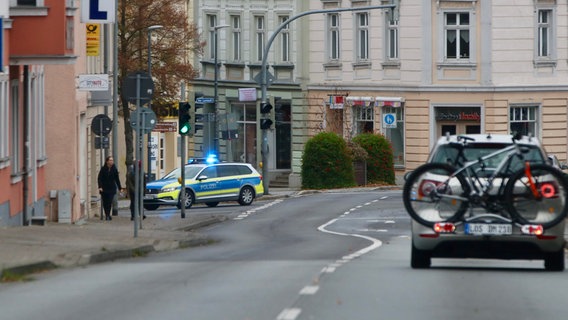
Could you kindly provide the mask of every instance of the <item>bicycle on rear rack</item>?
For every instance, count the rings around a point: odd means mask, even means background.
[[[561,171],[546,163],[532,163],[524,157],[530,150],[516,142],[522,137],[518,135],[512,137],[513,144],[468,162],[463,151],[468,142],[474,139],[466,136],[458,136],[458,142],[453,142],[451,146],[458,150],[457,156],[453,164],[441,163],[428,163],[419,167],[408,176],[403,189],[403,202],[408,213],[417,222],[428,227],[433,227],[445,222],[459,224],[475,214],[484,215],[488,220],[495,219],[523,226],[545,229],[553,227],[564,219],[568,212],[568,182]],[[493,166],[488,166],[492,162],[496,162]]]

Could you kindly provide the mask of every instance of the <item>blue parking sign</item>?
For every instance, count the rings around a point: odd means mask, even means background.
[[[396,128],[396,114],[392,113],[387,113],[383,115],[383,128]]]

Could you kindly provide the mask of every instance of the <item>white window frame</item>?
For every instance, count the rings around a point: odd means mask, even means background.
[[[340,60],[341,56],[341,42],[340,23],[341,25],[340,19],[340,15],[337,13],[332,13],[327,15],[328,40],[328,62],[336,62]]]
[[[0,144],[0,168],[7,166],[9,162],[10,129],[10,125],[9,116],[10,116],[9,107],[9,78],[7,74],[0,77]]]
[[[557,12],[555,7],[549,5],[543,6],[537,5],[535,9],[535,63],[534,61],[535,66],[556,66],[557,61],[557,33],[556,20]]]
[[[385,15],[386,19],[386,35],[385,40],[386,38],[385,49],[386,47],[385,54],[385,60],[390,61],[399,61],[399,21],[390,19],[389,15]]]
[[[357,62],[367,62],[369,59],[369,12],[358,12],[355,14],[356,20],[356,35],[355,39],[356,39],[355,45],[356,59]]]
[[[254,29],[254,48],[253,52],[256,53],[254,57],[255,61],[262,61],[263,57],[263,51],[265,46],[266,36],[266,20],[264,15],[254,15],[253,20],[254,26],[253,31]]]
[[[443,50],[444,61],[471,61],[472,54],[473,50],[472,45],[472,35],[474,35],[471,28],[472,22],[472,15],[470,11],[449,11],[443,13],[443,21],[444,37],[443,35],[444,46]],[[455,39],[456,43],[455,47],[455,57],[448,57],[448,32],[455,32]],[[467,31],[468,37],[468,57],[461,56],[462,49],[460,40],[463,32]],[[448,25],[448,15],[456,15],[456,25]],[[462,14],[468,14],[468,20],[467,24],[464,24],[461,19]]]
[[[242,35],[241,16],[234,14],[230,15],[231,27],[231,57],[233,61],[241,61],[241,43]]]
[[[217,15],[215,14],[208,14],[206,16],[206,20],[208,33],[208,37],[209,59],[214,61],[215,57],[215,49],[217,32],[216,32],[215,28],[217,25]]]
[[[20,174],[21,166],[20,151],[21,147],[20,143],[21,139],[20,129],[19,94],[19,80],[12,80],[10,86],[12,101],[10,109],[11,113],[11,120],[12,124],[11,131],[11,147],[12,145],[11,154],[11,173],[14,177]]]
[[[372,127],[372,131],[374,131],[374,114],[375,110],[373,105],[365,104],[367,105],[353,106],[355,125],[355,134],[360,134],[364,132],[363,129],[366,123],[371,123]]]
[[[290,24],[287,24],[280,32],[280,58],[281,62],[291,62],[290,51],[291,53],[290,46],[290,35],[291,37],[290,28]],[[278,17],[279,25],[284,23],[291,18],[287,15],[283,15]]]
[[[36,158],[40,161],[44,161],[47,159],[46,144],[45,135],[46,137],[45,114],[45,103],[44,99],[45,95],[44,76],[43,69],[38,69],[35,73],[31,83],[32,101],[33,104],[30,109],[33,110],[33,119],[34,137],[35,141],[34,142],[36,154]]]
[[[528,130],[528,132],[521,132],[525,135],[529,133],[533,136],[538,138],[540,135],[539,119],[539,115],[540,109],[538,105],[511,105],[509,108],[509,130],[511,134],[514,134],[512,126],[515,124],[523,123],[530,127],[532,127],[532,131]]]
[[[537,20],[538,18],[537,27],[538,31],[537,35],[538,57],[540,58],[545,57],[549,57],[551,53],[551,43],[552,39],[551,35],[552,29],[552,9],[537,9]]]

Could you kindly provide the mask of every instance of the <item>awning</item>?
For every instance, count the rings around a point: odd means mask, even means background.
[[[372,103],[370,104],[367,102],[373,102],[375,100],[371,97],[364,96],[362,97],[353,96],[349,96],[347,97],[347,101],[350,105],[359,106],[368,105],[372,106]]]
[[[402,97],[377,97],[374,99],[378,102],[377,103],[376,105],[380,107],[385,106],[397,107],[401,107],[403,102],[404,102],[404,98]]]

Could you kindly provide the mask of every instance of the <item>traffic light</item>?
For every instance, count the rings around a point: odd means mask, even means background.
[[[191,117],[190,113],[191,105],[187,102],[179,102],[178,118],[179,120],[178,131],[180,135],[187,135],[190,133],[191,127]]]
[[[272,104],[269,102],[262,102],[260,108],[260,112],[263,116],[264,117],[260,119],[260,128],[264,130],[265,129],[271,129],[271,124],[272,126],[273,122],[271,119],[271,111],[273,108]]]
[[[273,107],[270,103],[271,102],[264,102],[260,104],[262,105],[261,106],[260,111],[263,115],[264,114],[270,113]]]
[[[272,126],[273,122],[271,119],[267,118],[262,118],[260,121],[260,128],[263,129],[271,129],[271,124]]]

